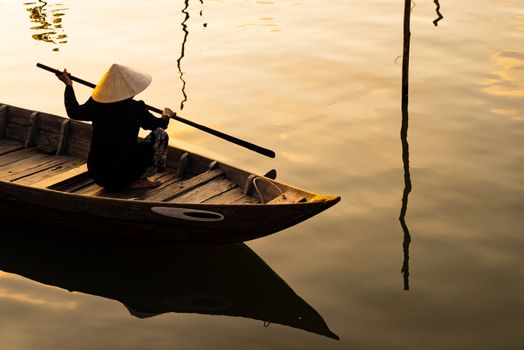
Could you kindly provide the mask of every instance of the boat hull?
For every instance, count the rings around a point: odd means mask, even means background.
[[[98,197],[87,198],[79,195],[44,189],[38,189],[0,181],[0,216],[4,224],[14,225],[22,220],[37,225],[44,223],[56,226],[62,232],[74,232],[80,230],[89,230],[94,234],[131,236],[138,237],[170,240],[180,242],[205,243],[233,243],[242,242],[269,235],[297,224],[323,211],[337,203],[340,198],[316,202],[266,205],[254,204],[186,204],[121,200]]]
[[[40,112],[0,104],[0,218],[4,225],[8,223],[14,225],[22,221],[36,225],[51,224],[65,232],[87,230],[93,233],[120,235],[172,240],[180,242],[231,243],[242,242],[261,237],[280,231],[312,217],[338,202],[341,198],[323,196],[275,181],[266,176],[261,176],[176,147],[168,146],[167,165],[165,171],[153,175],[160,185],[153,189],[136,189],[128,188],[118,192],[107,191],[96,183],[89,172],[86,161],[90,148],[92,129],[89,124]]]

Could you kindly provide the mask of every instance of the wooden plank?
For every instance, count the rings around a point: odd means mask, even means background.
[[[150,201],[168,201],[178,196],[186,193],[224,174],[222,169],[218,169],[216,170],[208,171],[200,174],[196,176],[183,181],[176,182],[153,195],[146,197],[145,200]]]
[[[4,104],[0,105],[0,138],[4,138],[6,133],[7,120],[8,106]]]
[[[23,158],[11,163],[0,166],[0,175],[4,175],[9,173],[18,172],[35,167],[48,162],[52,160],[52,156],[37,152],[31,156]]]
[[[87,183],[86,182],[87,186],[79,186],[75,189],[67,189],[68,192],[74,192],[74,193],[92,196],[101,196],[110,198],[127,199],[138,199],[147,195],[149,192],[158,190],[158,188],[142,189],[125,189],[121,191],[115,192],[107,191],[103,188],[93,183]],[[180,180],[175,178],[174,177],[176,172],[175,169],[168,169],[161,173],[157,173],[150,177],[151,180],[158,180],[164,183],[160,186],[167,186],[168,181],[170,183]]]
[[[85,163],[85,161],[80,159],[76,159],[72,158],[72,160],[67,161],[61,164],[56,165],[38,172],[36,172],[30,175],[26,176],[13,180],[13,182],[20,184],[26,185],[30,185],[52,177],[58,174],[63,173],[71,169],[79,166]]]
[[[165,187],[179,180],[176,176],[176,169],[168,169],[161,173],[157,173],[150,177],[151,180],[157,180],[162,182],[162,185],[156,188],[144,189],[126,189],[116,192],[107,191],[103,188],[93,183],[87,185],[73,190],[67,190],[70,192],[91,196],[99,196],[111,198],[126,199],[139,199],[140,197],[144,197],[154,191],[159,191],[161,187]]]
[[[308,200],[307,199],[304,195],[305,194],[296,191],[290,190],[289,190],[266,203],[269,204],[280,204],[304,202]]]
[[[179,160],[183,153],[187,152],[184,150],[172,147],[168,147],[167,163],[168,167],[177,168],[178,168],[179,164]]]
[[[68,192],[90,196],[93,196],[95,192],[96,193],[105,190],[92,181],[91,183],[87,184],[87,185],[77,189],[69,191]]]
[[[117,192],[110,192],[103,189],[97,192],[92,193],[89,195],[96,196],[101,196],[110,198],[129,199],[142,199],[159,192],[168,186],[178,181],[181,181],[181,179],[177,178],[175,169],[170,168],[165,171],[161,173],[157,173],[149,178],[152,180],[159,180],[162,184],[158,187],[154,188],[138,189],[127,189]]]
[[[20,150],[24,148],[24,146],[22,142],[10,139],[0,139],[0,156],[14,151]]]
[[[94,185],[94,180],[90,177],[88,173],[84,173],[61,182],[57,184],[53,185],[47,188],[53,189],[59,191],[71,193],[75,193],[88,187]]]
[[[34,187],[44,188],[48,188],[56,186],[65,181],[74,179],[76,177],[83,175],[87,173],[87,164],[84,164],[77,167],[71,169],[63,173],[61,173],[33,184],[31,185]]]
[[[27,137],[28,127],[19,124],[13,123],[8,122],[6,126],[6,133],[5,131],[6,137],[7,137],[20,141],[24,142],[24,144]]]
[[[261,203],[259,200],[254,197],[248,196],[249,195],[244,195],[244,196],[237,200],[231,203],[232,204],[256,204]]]
[[[41,171],[63,164],[72,159],[71,157],[58,157],[40,154],[7,165],[0,168],[0,179],[4,181],[13,181],[20,178],[32,175]]]
[[[30,128],[30,118],[34,111],[29,110],[13,106],[9,106],[8,110],[7,117],[5,132],[5,136],[14,139],[24,142],[27,140],[28,133]]]
[[[238,187],[235,187],[217,196],[208,199],[202,202],[202,203],[209,204],[230,204],[246,196],[242,193],[242,189]]]
[[[36,154],[41,154],[35,149],[25,149],[25,148],[20,150],[8,153],[1,156],[0,157],[0,167],[32,156]]]
[[[34,145],[34,141],[36,137],[37,132],[37,128],[39,112],[34,112],[30,114],[29,123],[29,131],[28,131],[24,146],[27,148],[31,147]]]
[[[37,119],[31,125],[31,129],[30,134],[31,144],[41,151],[50,154],[56,154],[56,152],[59,140],[59,133],[62,122],[67,119],[57,116],[45,113],[39,113]]]
[[[45,132],[40,129],[37,129],[36,135],[33,140],[33,144],[36,148],[42,152],[49,154],[56,155],[57,153],[58,138],[58,134],[56,134]]]
[[[209,199],[217,196],[237,186],[229,180],[223,177],[220,177],[194,189],[186,193],[172,199],[168,202],[184,203],[201,203]]]
[[[188,163],[185,169],[183,176],[193,176],[209,170],[209,164],[214,160],[192,153],[188,153],[187,161]],[[187,153],[185,150],[179,149],[172,147],[168,147],[168,166],[175,168],[175,169],[184,168],[180,166],[180,160],[184,153]]]
[[[34,112],[30,117],[31,125],[26,142],[26,145],[34,146],[41,151],[50,154],[56,154],[59,146],[61,131],[64,127],[64,123],[68,124],[71,120],[50,114]]]
[[[56,150],[56,155],[64,154],[66,150],[67,144],[69,139],[70,127],[70,119],[64,119],[61,124],[58,143]]]
[[[71,120],[69,130],[69,141],[66,148],[66,153],[72,156],[87,159],[88,154],[89,154],[92,131],[91,125],[84,122],[79,121]]]
[[[182,154],[179,160],[177,170],[177,177],[180,178],[184,177],[188,164],[189,157],[189,153],[186,152]]]

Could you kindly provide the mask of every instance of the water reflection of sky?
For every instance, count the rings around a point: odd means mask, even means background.
[[[517,51],[502,51],[492,56],[491,60],[498,69],[491,74],[495,77],[485,82],[487,86],[482,90],[488,93],[496,96],[515,97],[524,97],[524,53]]]
[[[65,298],[62,296],[56,296],[55,290],[56,288],[44,285],[37,291],[31,287],[33,283],[25,278],[15,274],[0,271],[0,303],[5,304],[9,303],[20,304],[47,309],[51,309],[65,311],[69,311],[74,309],[77,307],[77,303],[71,298]]]

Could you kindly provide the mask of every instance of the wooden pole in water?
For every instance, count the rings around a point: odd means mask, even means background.
[[[224,133],[175,115],[171,117],[173,119],[196,128],[203,131],[253,151],[271,158],[275,158],[276,155],[274,151],[268,149]],[[69,75],[70,79],[81,84],[93,88],[97,87],[96,85],[79,78]],[[56,74],[61,74],[62,72],[58,70],[42,64],[37,62],[36,66],[43,69]],[[160,109],[146,104],[146,108],[151,111],[161,114],[164,112]]]

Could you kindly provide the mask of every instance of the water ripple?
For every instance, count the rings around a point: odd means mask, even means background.
[[[33,39],[53,44],[54,46],[53,51],[60,51],[58,46],[67,43],[67,36],[62,26],[62,20],[66,10],[69,10],[63,4],[57,3],[51,3],[40,0],[36,2],[27,2],[23,3],[29,13],[30,22],[35,24],[29,28],[37,33],[32,35]]]

